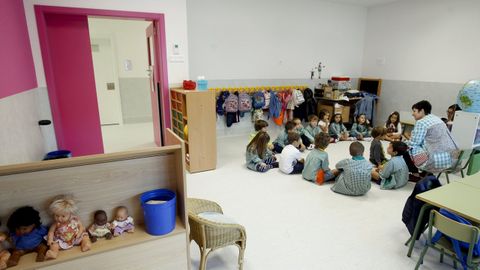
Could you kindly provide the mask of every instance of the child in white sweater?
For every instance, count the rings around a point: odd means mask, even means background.
[[[301,139],[299,134],[295,132],[288,132],[288,142],[289,144],[285,146],[281,153],[280,158],[279,167],[281,171],[287,174],[297,174],[302,173],[304,166],[304,160],[301,156],[301,152],[298,148],[302,144]]]

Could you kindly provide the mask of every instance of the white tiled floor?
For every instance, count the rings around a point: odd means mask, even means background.
[[[146,122],[144,123],[140,123],[117,125],[103,126],[101,127],[104,146],[104,152],[109,153],[122,151],[141,148],[152,147],[157,145],[154,143],[153,126],[152,122]]]
[[[318,186],[302,180],[300,175],[285,175],[275,169],[263,174],[246,169],[244,151],[248,136],[222,138],[218,140],[218,165],[216,170],[207,172],[187,175],[188,196],[214,200],[222,206],[226,214],[234,218],[247,229],[247,244],[244,269],[370,269],[413,269],[420,252],[421,244],[418,242],[411,258],[406,257],[407,249],[404,243],[410,235],[401,220],[403,206],[414,185],[410,183],[400,190],[384,191],[375,184],[365,197],[351,197],[335,194],[330,190],[331,184]],[[238,251],[237,247],[228,247],[211,253],[208,260],[207,269],[213,270],[236,269]],[[341,142],[328,146],[331,166],[341,159],[347,157],[349,142]],[[443,265],[438,262],[439,257],[433,250],[427,253],[423,269],[451,269],[451,261],[447,260]],[[191,252],[193,269],[198,269],[199,261],[199,247],[192,241]],[[365,143],[367,156],[369,143]]]

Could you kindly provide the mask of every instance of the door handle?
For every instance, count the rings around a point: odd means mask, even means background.
[[[153,67],[151,66],[149,66],[147,70],[146,70],[148,74],[148,77],[151,78],[152,78],[153,72]]]

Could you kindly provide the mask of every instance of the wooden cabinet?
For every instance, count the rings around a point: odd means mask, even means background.
[[[456,111],[452,127],[452,135],[456,140],[460,149],[466,150],[480,147],[480,113],[475,113],[460,111]]]
[[[217,160],[216,135],[215,91],[197,91],[178,89],[171,89],[172,130],[185,142],[185,155],[186,167],[191,173],[215,169]]]
[[[69,250],[61,251],[57,259],[43,262],[35,262],[35,254],[31,253],[22,257],[18,266],[10,269],[155,269],[190,269],[186,211],[185,206],[186,194],[182,142],[171,133],[167,135],[171,141],[177,141],[177,145],[142,150],[47,161],[5,166],[0,166],[0,216],[5,226],[8,215],[16,208],[27,205],[34,206],[39,212],[44,225],[50,224],[52,220],[48,210],[49,203],[55,196],[63,194],[73,194],[79,208],[78,215],[86,227],[91,224],[94,211],[101,209],[105,210],[111,220],[115,206],[126,205],[136,224],[136,231],[131,234],[125,234],[110,240],[100,239],[92,245],[92,250],[82,253],[79,246]],[[159,188],[166,188],[175,191],[177,197],[176,226],[171,233],[161,236],[153,236],[146,233],[143,224],[143,213],[139,199],[140,193]]]

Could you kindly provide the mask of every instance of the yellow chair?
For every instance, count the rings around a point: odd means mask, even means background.
[[[239,255],[238,262],[240,270],[243,269],[243,261],[246,244],[246,232],[244,226],[237,224],[216,222],[200,217],[199,214],[207,212],[214,212],[223,214],[222,208],[216,203],[212,201],[201,199],[188,198],[187,203],[188,219],[190,227],[190,241],[195,241],[200,249],[201,257],[199,270],[206,270],[206,263],[208,255],[213,251],[217,249],[231,245],[236,245],[239,249]]]
[[[469,243],[469,248],[467,254],[467,265],[469,269],[477,269],[480,264],[480,257],[473,257],[473,250],[474,244],[478,242],[479,239],[480,229],[477,227],[460,223],[446,217],[435,210],[431,210],[430,215],[428,229],[427,243],[420,256],[415,268],[417,270],[422,263],[428,248],[433,248],[441,253],[440,262],[443,262],[444,255],[446,255],[454,260],[454,267],[456,268],[457,264],[461,259],[457,257],[450,240],[444,237],[440,238],[438,242],[432,244],[432,230],[434,226],[439,231],[451,238],[468,243]]]

